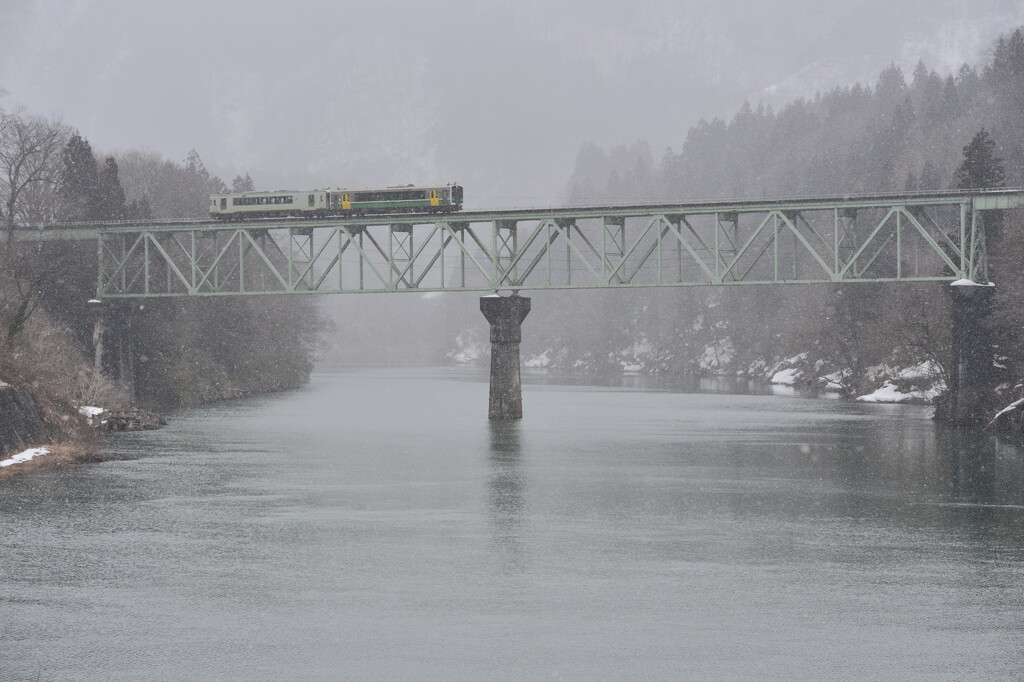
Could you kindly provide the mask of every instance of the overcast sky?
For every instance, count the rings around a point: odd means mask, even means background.
[[[702,117],[729,116],[745,99],[775,103],[858,80],[872,80],[889,62],[911,68],[919,57],[943,73],[982,58],[995,36],[1024,23],[1024,0],[781,0],[752,2],[748,0],[549,0],[412,2],[400,0],[267,2],[80,0],[0,0],[0,87],[8,93],[0,103],[60,117],[106,153],[135,148],[152,150],[179,162],[194,147],[210,169],[226,179],[249,171],[260,189],[461,181],[476,207],[557,203],[582,142],[608,146],[647,139],[657,158],[666,146],[679,147],[689,127]]]

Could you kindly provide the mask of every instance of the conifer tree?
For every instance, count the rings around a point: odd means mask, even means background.
[[[1002,187],[1005,181],[1005,172],[1002,159],[995,155],[996,144],[987,131],[982,128],[963,149],[964,158],[955,175],[955,181],[957,189],[978,189]]]
[[[126,218],[126,204],[124,191],[118,177],[118,165],[113,157],[106,157],[103,169],[99,174],[96,200],[97,206],[97,214],[101,220],[120,220]]]
[[[231,191],[237,193],[255,191],[255,186],[251,176],[247,173],[244,178],[240,175],[236,175],[232,182],[232,186]]]
[[[93,221],[101,218],[98,200],[100,181],[95,158],[90,143],[76,132],[65,145],[62,155],[62,162],[59,183],[59,192],[61,200],[61,219],[65,221]]]

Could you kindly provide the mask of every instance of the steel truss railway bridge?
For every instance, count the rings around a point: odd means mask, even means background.
[[[1024,189],[775,200],[534,209],[431,214],[246,220],[235,222],[141,222],[129,224],[65,225],[17,232],[18,241],[94,240],[98,250],[97,298],[106,301],[133,298],[453,291],[484,292],[480,305],[492,326],[491,417],[521,416],[518,349],[521,323],[529,310],[529,299],[517,295],[527,290],[873,282],[989,282],[985,226],[989,212],[1024,206]],[[503,394],[502,382],[514,384]]]

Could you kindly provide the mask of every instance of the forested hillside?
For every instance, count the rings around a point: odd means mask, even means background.
[[[0,379],[33,387],[42,402],[55,405],[104,404],[109,407],[131,402],[158,407],[193,405],[225,397],[297,387],[308,379],[321,317],[310,299],[222,298],[218,299],[90,302],[96,291],[97,253],[95,242],[41,242],[30,247],[14,245],[7,240],[0,256]],[[8,237],[15,228],[88,222],[156,218],[206,218],[209,193],[225,190],[225,182],[209,174],[195,151],[181,165],[147,153],[132,152],[98,158],[87,140],[66,125],[21,110],[0,111],[0,217]],[[234,189],[253,189],[249,176],[234,178]]]
[[[607,151],[588,144],[581,149],[569,187],[572,203],[777,198],[1024,184],[1024,32],[1017,30],[994,44],[991,61],[979,68],[964,65],[955,75],[941,76],[922,63],[908,76],[895,66],[884,71],[873,85],[855,85],[794,102],[777,112],[767,107],[744,105],[731,121],[702,121],[688,132],[679,151],[668,150],[657,162],[644,142]],[[578,294],[570,320],[560,314],[566,309],[537,295],[528,325],[535,330],[557,329],[562,331],[539,340],[536,333],[524,334],[524,349],[531,355],[545,354],[551,365],[613,371],[628,367],[654,372],[761,372],[779,359],[800,354],[807,382],[831,373],[849,395],[865,391],[888,371],[929,361],[938,373],[946,371],[949,355],[949,295],[946,286],[930,284],[900,286],[853,284],[794,287],[752,287]],[[1021,337],[1024,248],[1021,215],[1011,213],[990,228],[991,278],[999,285],[991,332],[996,333],[998,364],[1006,367],[994,380],[1012,387],[1024,369]]]

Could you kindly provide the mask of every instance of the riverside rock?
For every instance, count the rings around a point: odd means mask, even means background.
[[[160,415],[135,408],[113,411],[104,415],[103,421],[105,430],[118,432],[155,430],[167,425],[167,422]]]
[[[45,427],[38,413],[36,405],[29,393],[23,388],[0,383],[0,460],[5,455],[17,453],[32,447],[48,444],[50,440]]]

